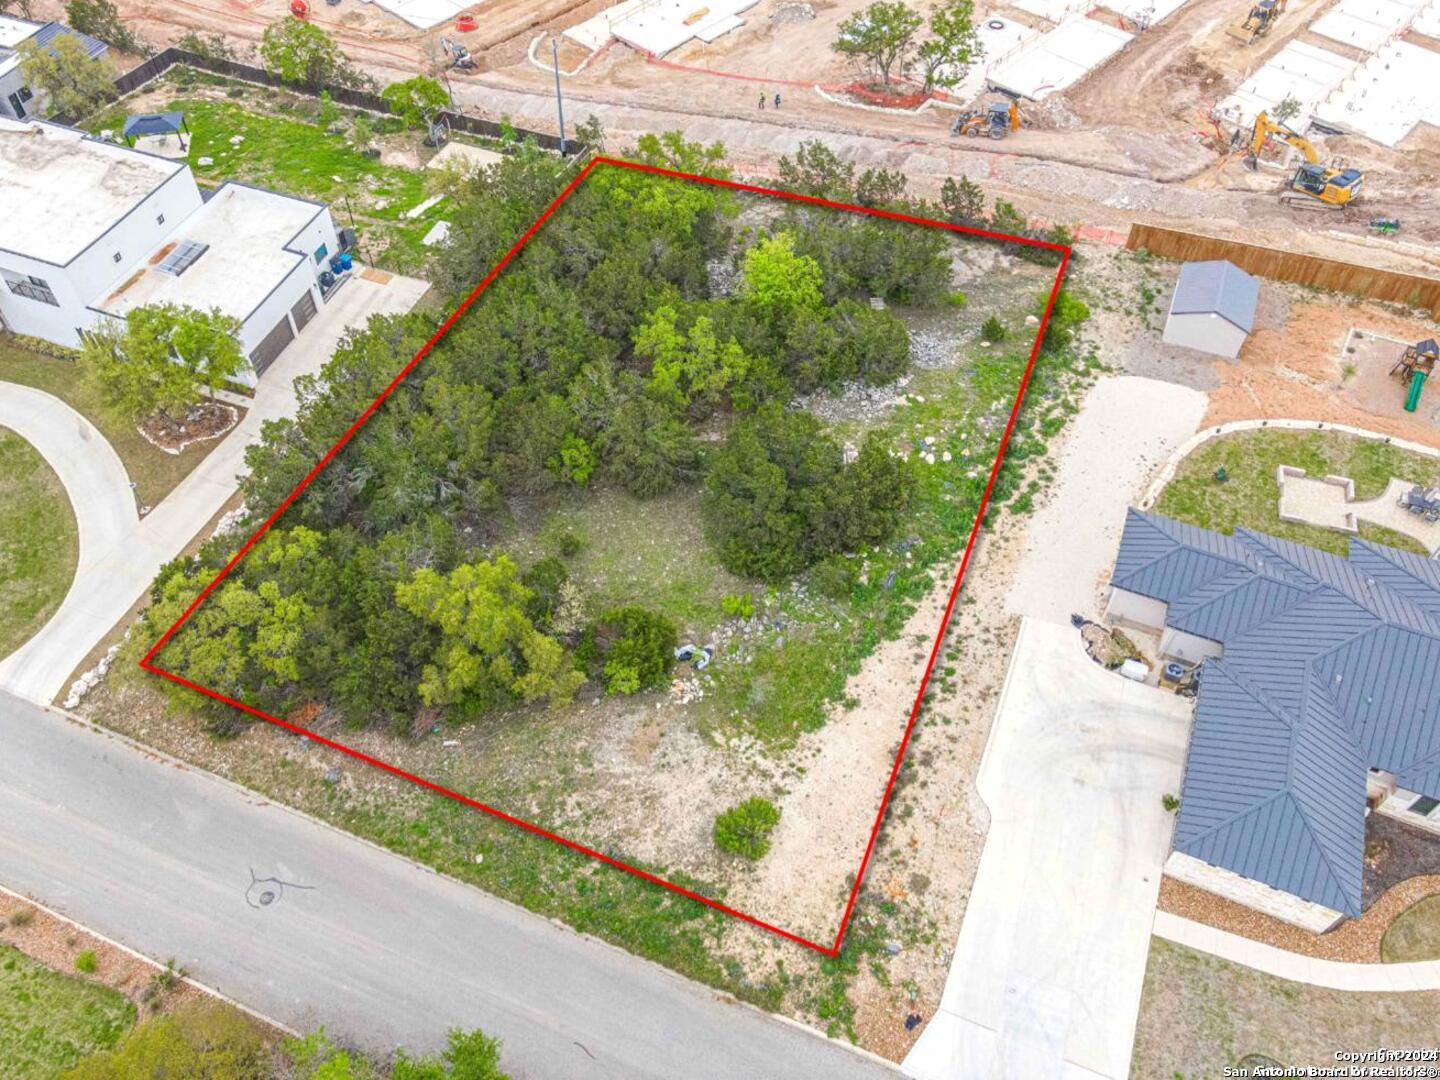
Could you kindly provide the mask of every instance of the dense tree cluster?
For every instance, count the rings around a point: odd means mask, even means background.
[[[586,620],[584,599],[558,558],[520,566],[495,547],[514,500],[556,490],[613,485],[642,498],[704,481],[706,522],[722,561],[735,572],[775,581],[832,554],[884,541],[893,529],[914,485],[908,466],[873,439],[851,461],[814,418],[787,405],[797,393],[857,378],[880,384],[906,371],[910,347],[904,324],[870,296],[927,304],[945,295],[949,263],[942,243],[917,230],[812,207],[788,210],[758,233],[734,227],[738,206],[726,188],[606,167],[590,177],[411,372],[168,646],[163,662],[198,682],[272,711],[312,700],[335,705],[350,721],[408,723],[425,706],[460,718],[516,703],[565,701],[588,674],[614,693],[662,685],[673,662],[677,630],[652,612],[626,606]],[[248,454],[247,507],[257,519],[278,505],[434,331],[433,313],[378,318],[345,338],[319,377],[297,383],[302,406],[294,419],[271,423]],[[561,168],[553,158],[522,150],[461,188],[438,276],[455,283],[479,279],[558,189]],[[668,136],[642,139],[641,158],[694,171],[719,172],[721,152]],[[213,570],[182,563],[158,583],[152,623],[163,630]]]

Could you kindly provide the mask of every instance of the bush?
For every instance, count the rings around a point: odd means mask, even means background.
[[[560,602],[562,588],[568,580],[568,572],[563,562],[554,557],[541,560],[526,570],[520,577],[521,583],[533,593],[525,606],[526,614],[537,627],[548,629],[551,625],[554,614]]]
[[[766,854],[770,847],[769,835],[780,820],[781,812],[772,802],[759,796],[748,799],[719,815],[715,820],[713,834],[715,843],[722,850],[757,861]]]
[[[833,555],[816,564],[810,571],[812,582],[821,594],[831,599],[844,599],[850,595],[859,579],[859,568],[857,562],[842,555]]]
[[[749,592],[742,594],[729,594],[722,597],[721,605],[723,614],[729,618],[749,619],[753,617],[755,609],[753,598]]]
[[[98,969],[98,958],[93,950],[88,949],[79,953],[74,960],[75,969],[86,974],[92,974]]]
[[[259,1027],[237,1010],[217,1003],[206,1002],[182,1007],[173,1012],[151,1018],[131,1030],[117,1048],[90,1056],[69,1072],[62,1074],[63,1080],[114,1080],[118,1077],[167,1077],[222,1078],[226,1080],[265,1080],[273,1075]]]
[[[990,315],[981,326],[981,336],[983,340],[997,343],[1003,341],[1008,335],[1008,330],[1002,321],[995,315]]]
[[[35,909],[30,907],[25,907],[17,910],[11,914],[8,921],[11,926],[19,928],[23,928],[29,925],[33,922],[35,915]]]
[[[636,606],[612,609],[600,617],[586,631],[576,655],[592,678],[602,681],[608,693],[626,694],[663,685],[673,668],[678,638],[675,626],[661,614]]]

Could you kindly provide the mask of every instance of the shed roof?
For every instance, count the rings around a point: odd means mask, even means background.
[[[1199,314],[1215,314],[1227,320],[1248,334],[1252,330],[1259,291],[1259,280],[1226,260],[1185,263],[1182,267],[1170,308],[1170,315]]]
[[[1224,653],[1203,668],[1174,847],[1197,858],[1353,916],[1362,912],[1366,768],[1392,771],[1403,788],[1440,797],[1440,564],[1408,553],[1352,537],[1348,558],[1243,529],[1226,536],[1132,509],[1128,515],[1112,580],[1113,586],[1166,602],[1166,625],[1222,643]]]

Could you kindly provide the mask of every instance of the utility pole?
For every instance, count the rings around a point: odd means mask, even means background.
[[[554,72],[559,131],[560,151],[563,157],[566,152],[566,141],[559,68],[558,63],[558,40],[552,33],[551,41],[552,47],[552,61]]]

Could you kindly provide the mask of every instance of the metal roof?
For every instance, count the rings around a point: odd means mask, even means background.
[[[1128,514],[1111,585],[1167,603],[1166,626],[1221,643],[1224,655],[1206,662],[1200,686],[1175,838],[1176,850],[1350,915],[1361,914],[1366,771],[1370,766],[1392,772],[1404,788],[1440,799],[1440,565],[1412,554],[1352,537],[1348,558],[1240,528],[1229,537],[1133,509]]]
[[[1212,261],[1186,263],[1182,266],[1170,308],[1170,315],[1197,314],[1216,314],[1248,333],[1252,330],[1259,291],[1259,280],[1225,259]]]
[[[84,46],[88,56],[93,59],[106,52],[108,48],[107,44],[61,23],[52,21],[43,25],[30,39],[38,46],[49,46],[54,39],[61,35],[74,37]]]

